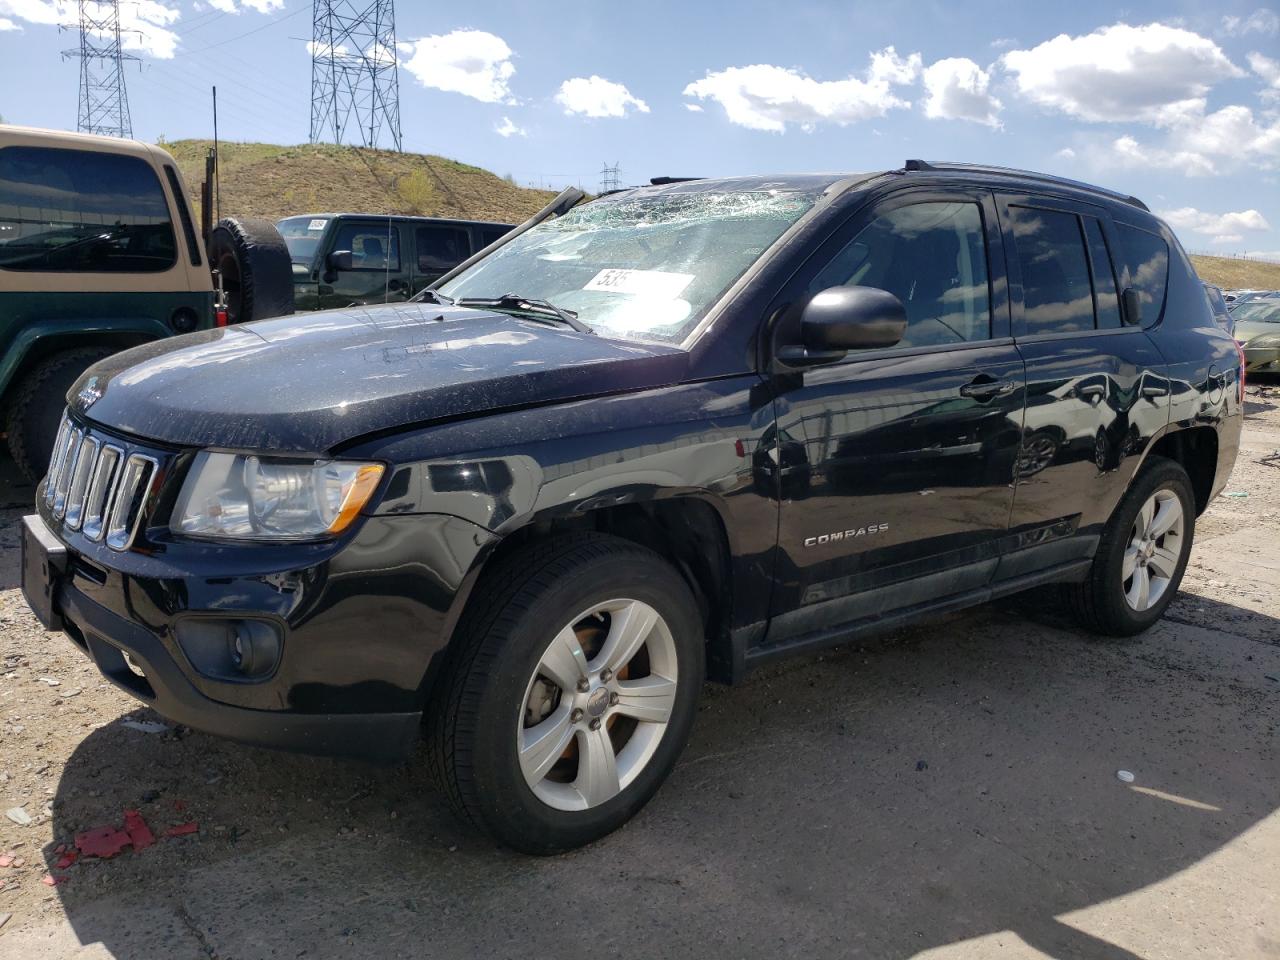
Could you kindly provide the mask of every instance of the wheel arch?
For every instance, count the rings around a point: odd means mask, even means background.
[[[1202,424],[1189,427],[1172,426],[1156,438],[1148,447],[1133,476],[1154,457],[1162,457],[1178,463],[1187,473],[1191,480],[1197,516],[1203,513],[1208,506],[1213,494],[1213,486],[1217,472],[1219,449],[1218,431],[1214,426]]]
[[[0,409],[6,408],[13,391],[28,371],[41,362],[60,353],[86,348],[105,347],[122,350],[171,335],[171,331],[160,321],[105,318],[88,323],[76,322],[74,330],[61,323],[42,323],[25,326],[5,348],[0,361]]]
[[[651,549],[669,562],[690,587],[703,620],[709,679],[728,680],[728,676],[719,676],[713,665],[728,660],[733,599],[731,548],[727,527],[714,496],[690,494],[596,507],[567,514],[558,512],[532,517],[524,524],[487,544],[477,555],[459,587],[444,622],[444,643],[429,665],[421,689],[425,700],[454,641],[459,623],[480,583],[506,557],[538,541],[574,532],[601,532]]]

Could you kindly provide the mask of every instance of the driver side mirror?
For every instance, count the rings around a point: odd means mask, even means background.
[[[802,367],[834,362],[843,358],[849,350],[891,347],[899,343],[906,330],[908,319],[904,305],[895,295],[877,288],[850,285],[832,287],[815,294],[804,307],[800,320],[800,344],[783,346],[777,352],[778,359],[787,366]]]
[[[348,271],[353,269],[353,255],[351,250],[336,250],[329,253],[326,258],[326,267],[329,272],[344,271]]]

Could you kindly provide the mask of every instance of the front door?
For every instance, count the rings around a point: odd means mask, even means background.
[[[1008,524],[1024,401],[1024,367],[1009,335],[1000,237],[992,198],[986,191],[929,189],[896,192],[853,218],[810,262],[786,297],[798,307],[819,290],[849,283],[893,292],[905,305],[909,323],[902,341],[893,348],[851,352],[838,363],[776,378],[778,434],[803,445],[805,464],[789,463],[786,474],[804,473],[806,483],[779,484],[780,515],[777,581],[767,645],[984,588],[993,575]],[[798,326],[798,309],[791,308],[777,325],[773,342],[787,342],[788,326]]]
[[[321,309],[353,305],[404,301],[410,294],[409,273],[401,255],[401,225],[386,219],[341,221],[333,232],[322,263],[319,289]],[[334,269],[329,257],[333,252],[350,251],[351,264],[349,269]]]

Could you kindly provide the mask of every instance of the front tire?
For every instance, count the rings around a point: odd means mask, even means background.
[[[1195,510],[1191,482],[1181,464],[1157,456],[1144,466],[1108,522],[1086,579],[1082,583],[1064,585],[1064,599],[1073,616],[1091,632],[1118,637],[1132,636],[1149,628],[1162,616],[1177,591],[1187,563],[1194,536]]]
[[[471,599],[433,694],[427,717],[428,757],[434,779],[443,787],[454,810],[505,845],[530,854],[553,854],[589,843],[620,827],[646,804],[673,768],[691,730],[704,669],[703,628],[694,598],[681,576],[657,554],[633,543],[598,533],[557,537],[515,552],[487,574]]]
[[[110,355],[113,351],[106,348],[87,347],[58,353],[42,361],[29,371],[16,388],[7,410],[6,425],[9,451],[21,473],[33,483],[37,483],[47,470],[69,390],[89,366]]]

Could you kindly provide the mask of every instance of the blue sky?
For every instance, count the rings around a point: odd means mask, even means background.
[[[655,2],[628,7],[600,2],[402,3],[396,13],[404,148],[447,155],[532,184],[597,186],[603,162],[620,162],[623,182],[642,182],[651,176],[874,169],[899,166],[908,157],[989,162],[1055,172],[1132,192],[1166,215],[1190,250],[1280,257],[1280,13],[1253,0],[1241,3],[1042,4],[789,2]],[[305,143],[309,133],[310,0],[132,0],[122,6],[127,43],[141,59],[126,72],[135,136],[146,139],[209,136],[208,86],[219,85],[221,133],[228,139]],[[76,125],[77,64],[58,55],[76,39],[56,26],[72,19],[68,5],[44,0],[0,0],[0,113],[8,122],[63,128]]]

